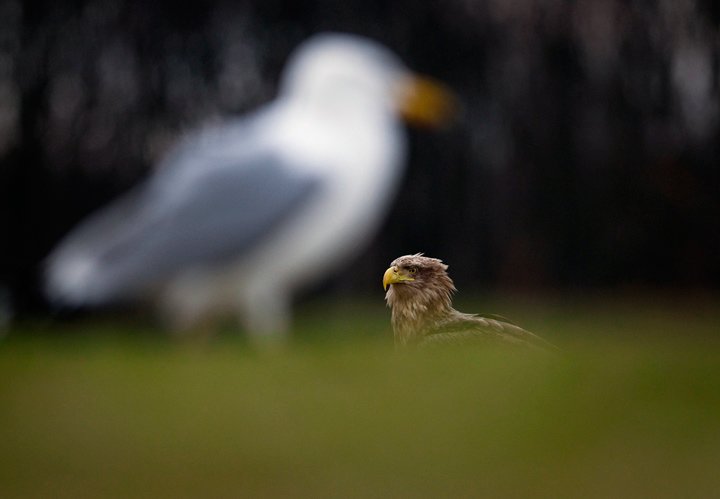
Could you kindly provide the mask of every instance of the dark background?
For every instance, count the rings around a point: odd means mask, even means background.
[[[22,315],[47,309],[38,288],[38,265],[59,238],[83,216],[140,180],[181,132],[221,116],[245,111],[274,97],[278,75],[291,49],[314,32],[332,30],[363,34],[387,44],[413,68],[444,81],[458,94],[463,112],[454,125],[438,132],[410,130],[411,156],[405,184],[381,233],[345,275],[338,289],[352,293],[376,290],[383,271],[394,256],[421,251],[448,261],[461,290],[641,290],[712,291],[720,287],[720,140],[720,8],[714,0],[621,2],[606,0],[564,1],[503,0],[294,2],[287,1],[190,3],[133,1],[23,2],[0,0],[0,297]]]

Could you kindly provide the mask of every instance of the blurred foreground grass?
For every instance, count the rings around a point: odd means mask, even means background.
[[[298,339],[288,350],[266,355],[249,350],[244,342],[229,334],[203,344],[176,344],[130,321],[110,323],[28,324],[10,333],[0,345],[0,497],[708,497],[717,497],[720,480],[720,299],[713,298],[679,300],[675,298],[577,298],[503,301],[485,299],[461,304],[465,310],[497,312],[509,316],[564,348],[566,354],[554,359],[498,351],[442,350],[410,354],[394,352],[389,337],[388,313],[378,302],[305,305],[298,317]]]

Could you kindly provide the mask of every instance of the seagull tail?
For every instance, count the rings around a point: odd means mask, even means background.
[[[89,252],[68,248],[63,248],[58,252],[53,254],[45,264],[45,294],[54,304],[66,306],[71,305],[77,306],[98,305],[104,302],[107,298],[98,285],[98,271],[100,267],[99,260]]]
[[[51,253],[44,263],[44,290],[47,297],[52,303],[63,306],[87,306],[102,305],[118,298],[123,292],[125,283],[117,267],[117,258],[111,257],[123,249],[134,244],[136,237],[135,230],[139,224],[138,215],[142,205],[142,197],[140,192],[132,192],[91,216],[70,232]]]

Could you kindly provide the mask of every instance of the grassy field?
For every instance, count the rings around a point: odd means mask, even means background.
[[[465,310],[501,312],[563,347],[563,355],[553,358],[490,350],[440,350],[408,354],[394,352],[389,337],[388,313],[379,302],[305,304],[298,317],[297,339],[286,351],[264,354],[251,351],[243,341],[228,333],[202,344],[171,342],[156,331],[127,319],[117,322],[27,323],[10,332],[0,346],[0,497],[717,497],[720,481],[720,299],[574,297],[539,300],[527,297],[509,300],[478,299],[461,304]]]

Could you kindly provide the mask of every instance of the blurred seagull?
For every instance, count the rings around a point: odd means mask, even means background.
[[[439,85],[413,75],[391,51],[363,37],[341,34],[318,34],[299,46],[283,72],[278,99],[245,117],[194,133],[169,152],[154,174],[138,187],[73,230],[47,258],[46,289],[50,298],[58,303],[87,306],[155,295],[175,328],[190,328],[209,312],[230,308],[237,312],[249,333],[257,338],[282,338],[290,327],[292,294],[299,288],[322,277],[359,252],[376,230],[396,190],[405,161],[405,137],[398,116],[420,124],[434,124],[449,116],[450,97]]]

